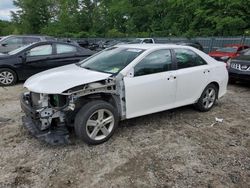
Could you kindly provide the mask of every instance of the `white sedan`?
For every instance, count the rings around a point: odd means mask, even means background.
[[[23,124],[38,138],[53,144],[64,143],[69,143],[67,126],[74,126],[75,134],[88,144],[99,144],[108,140],[113,134],[119,122],[119,121],[166,110],[186,105],[194,104],[197,109],[201,111],[208,111],[213,107],[217,99],[221,97],[226,93],[228,78],[228,74],[225,63],[217,61],[206,54],[192,47],[176,45],[144,44],[129,44],[125,45],[119,45],[105,50],[87,59],[76,64],[61,67],[49,70],[35,75],[28,79],[24,85],[29,91],[23,94],[21,98],[21,105],[25,115],[23,118]]]

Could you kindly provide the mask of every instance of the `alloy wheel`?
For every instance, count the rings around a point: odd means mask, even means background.
[[[4,85],[8,85],[12,83],[14,81],[14,77],[13,73],[12,73],[8,71],[4,71],[0,73],[0,83]]]
[[[112,131],[114,127],[115,119],[113,114],[109,110],[105,109],[100,109],[96,111],[89,117],[89,118],[86,123],[86,131],[88,136],[93,140],[101,140],[106,138]]]
[[[207,89],[203,98],[202,103],[205,109],[208,109],[212,107],[216,99],[216,92],[214,88],[207,88]]]

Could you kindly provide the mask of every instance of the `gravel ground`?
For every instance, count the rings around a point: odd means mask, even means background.
[[[18,96],[23,90],[21,85],[0,89],[0,187],[56,187],[60,188],[69,187],[187,187],[250,187],[250,85],[230,85],[227,93],[210,112],[204,113],[197,112],[190,106],[180,108],[146,116],[122,122],[115,135],[106,143],[96,146],[89,146],[76,139],[75,134],[71,135],[72,145],[52,147],[40,142],[31,136],[25,129],[20,126],[22,113],[19,105]],[[223,123],[219,123],[211,126],[215,121],[215,117],[224,119]]]

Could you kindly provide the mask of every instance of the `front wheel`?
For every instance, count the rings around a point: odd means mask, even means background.
[[[111,104],[105,101],[98,100],[96,101],[92,101],[84,105],[78,113],[77,113],[74,126],[76,135],[86,143],[89,144],[93,145],[100,144],[106,141],[113,135],[116,128],[118,124],[119,118],[117,111]]]
[[[214,105],[216,101],[218,94],[218,88],[213,84],[209,84],[204,90],[201,96],[198,101],[195,105],[195,107],[199,110],[203,112],[209,111]]]
[[[1,70],[0,68],[0,86],[7,86],[14,85],[17,81],[17,76],[15,72],[10,69],[6,68],[2,68]]]

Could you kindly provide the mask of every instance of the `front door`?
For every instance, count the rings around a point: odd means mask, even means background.
[[[56,50],[55,55],[56,53],[55,58],[52,66],[56,67],[65,65],[77,63],[82,60],[86,58],[86,57],[79,52],[78,53],[77,47],[69,44],[54,44]]]
[[[38,46],[37,46],[33,48],[26,52],[26,62],[24,62],[24,74],[26,78],[27,78],[35,74],[49,69],[53,67],[52,65],[54,60],[53,49],[51,44],[46,44]]]
[[[170,50],[167,49],[159,50],[153,52],[148,55],[137,64],[135,65],[134,70],[134,76],[126,76],[124,79],[125,89],[126,111],[126,118],[131,118],[152,113],[162,111],[173,107],[175,102],[176,85],[176,81],[175,72],[172,68],[173,67],[172,60],[172,56]]]

